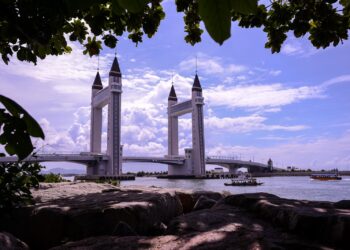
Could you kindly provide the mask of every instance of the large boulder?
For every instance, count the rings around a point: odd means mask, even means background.
[[[183,209],[183,213],[187,213],[191,212],[195,204],[195,200],[192,195],[191,193],[187,192],[176,191],[176,194],[180,201],[182,205]]]
[[[341,209],[350,209],[350,200],[341,200],[341,201],[334,203],[334,207]]]
[[[238,207],[225,204],[218,204],[210,209],[199,210],[174,218],[169,224],[167,234],[176,235],[182,239],[191,236],[191,243],[197,240],[202,242],[201,246],[193,249],[282,249],[320,249],[320,245],[290,234],[288,234],[270,224],[269,222],[258,218],[244,209]],[[220,240],[216,238],[220,235]],[[208,244],[203,244],[204,241]]]
[[[195,202],[202,196],[204,196],[213,200],[218,201],[222,199],[224,197],[222,193],[218,192],[208,191],[194,191],[193,193],[192,191],[192,196]]]
[[[151,235],[155,231],[160,231],[165,230],[163,225],[175,217],[183,213],[182,206],[178,198],[174,192],[168,190],[140,189],[116,189],[111,192],[110,190],[114,186],[91,183],[77,183],[75,184],[59,184],[56,186],[51,184],[49,188],[41,189],[34,192],[34,197],[38,200],[37,205],[14,210],[9,216],[0,219],[1,222],[0,229],[5,230],[24,240],[32,249],[46,249],[53,246],[58,245],[68,240],[78,240],[92,236],[103,235],[113,235],[117,227],[118,223],[123,222],[129,225],[131,229],[140,235]],[[108,192],[102,191],[108,189]]]
[[[199,208],[199,209],[208,208],[212,206],[217,201],[223,198],[222,194],[218,192],[206,191],[200,191],[180,190],[176,190],[176,194],[180,201],[182,205],[184,213],[188,213],[194,210],[195,204],[196,206],[196,210]],[[210,205],[205,205],[203,208],[204,203],[206,204],[210,203]],[[209,202],[205,203],[205,200]],[[201,204],[201,206],[198,206],[198,204]],[[199,198],[200,202],[198,203]]]
[[[196,203],[193,208],[194,211],[203,209],[207,209],[213,207],[216,203],[216,201],[207,197],[203,195],[199,197]]]
[[[51,249],[52,250],[75,250],[79,249],[98,250],[123,250],[128,249],[147,250],[151,249],[158,250],[173,250],[182,249],[186,250],[193,249],[203,250],[214,249],[212,250],[223,249],[241,250],[250,249],[306,249],[315,250],[328,249],[317,244],[307,243],[301,240],[292,240],[283,236],[280,238],[261,238],[259,233],[255,233],[249,230],[236,232],[232,231],[227,231],[213,230],[213,231],[184,235],[180,237],[172,235],[149,237],[144,237],[140,236],[136,237],[120,237],[106,236],[92,237],[75,242],[71,242]]]
[[[13,250],[26,250],[30,248],[22,241],[15,237],[11,234],[6,232],[0,232],[0,249]]]
[[[281,226],[290,231],[316,241],[338,247],[344,247],[350,245],[350,238],[347,236],[350,235],[350,209],[338,209],[339,207],[346,208],[347,202],[337,203],[312,201],[284,199],[274,195],[263,193],[252,194],[242,194],[229,196],[224,199],[222,203],[236,207],[240,207],[252,212],[256,215],[266,219],[276,225]]]
[[[122,236],[137,236],[137,233],[126,223],[122,221],[120,222],[119,222],[113,232],[113,235]]]

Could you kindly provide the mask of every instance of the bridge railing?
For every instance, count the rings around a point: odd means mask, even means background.
[[[59,155],[65,154],[69,155],[70,154],[80,154],[83,152],[79,151],[48,151],[40,150],[36,152],[35,153],[35,154],[44,155],[50,155],[61,154]]]
[[[238,157],[232,156],[207,156],[207,159],[211,159],[226,160],[242,160]]]

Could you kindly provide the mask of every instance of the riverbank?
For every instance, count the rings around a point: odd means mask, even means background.
[[[106,184],[86,183],[59,183],[41,185],[40,189],[33,192],[37,205],[14,210],[8,215],[2,215],[0,229],[14,235],[13,242],[24,242],[33,249],[86,249],[227,249],[231,248],[238,249],[319,249],[327,247],[344,247],[350,244],[350,201],[332,202],[317,202],[283,199],[271,194],[262,193],[234,195],[227,193],[151,187],[130,186],[121,188]],[[11,244],[8,234],[0,234],[0,244]],[[21,249],[26,249],[24,244]]]
[[[252,176],[255,177],[268,177],[285,176],[309,176],[312,174],[319,174],[330,173],[327,171],[284,171],[282,172],[268,172],[256,173],[252,173]],[[350,176],[350,171],[340,171],[338,172],[340,176]]]

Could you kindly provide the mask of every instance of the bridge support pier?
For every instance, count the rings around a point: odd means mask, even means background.
[[[106,175],[106,171],[108,166],[108,161],[104,160],[96,162],[87,164],[87,170],[86,172],[88,176],[95,175],[101,176],[105,176]]]
[[[195,176],[195,171],[193,161],[192,149],[188,148],[189,149],[185,149],[185,161],[183,165],[182,166],[172,165],[169,164],[168,167],[168,175],[171,176]]]
[[[238,168],[240,167],[234,166],[228,166],[229,172],[231,174],[238,174]]]

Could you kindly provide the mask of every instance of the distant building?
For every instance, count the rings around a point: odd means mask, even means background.
[[[268,167],[268,170],[272,172],[273,170],[273,161],[270,159],[272,158],[270,158],[267,163]]]
[[[214,174],[219,174],[224,172],[223,168],[221,167],[218,167],[214,168],[211,172]]]
[[[288,166],[287,169],[287,171],[292,171],[290,172],[299,171],[301,170],[297,167],[292,166]]]

